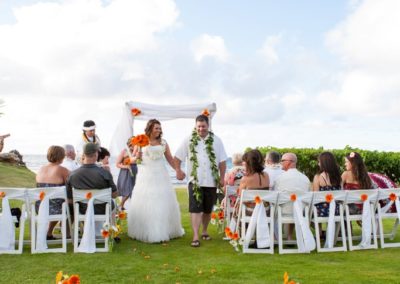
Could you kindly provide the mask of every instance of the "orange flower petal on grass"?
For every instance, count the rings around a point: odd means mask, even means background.
[[[0,198],[4,198],[6,195],[6,193],[4,192],[0,192]]]
[[[291,194],[290,196],[290,200],[294,202],[295,201],[297,200],[297,195],[295,194]]]
[[[330,203],[333,199],[333,195],[329,193],[330,194],[326,194],[325,199],[327,203]]]
[[[56,282],[57,284],[61,281],[63,276],[63,272],[61,271],[59,271],[56,276]]]
[[[262,201],[260,197],[260,196],[257,195],[254,200],[255,200],[256,205],[257,204],[260,204]]]
[[[287,283],[289,284],[295,284],[297,283],[293,280],[292,280]]]
[[[80,284],[80,279],[79,275],[73,275],[68,279],[68,283],[71,284]]]
[[[39,194],[39,199],[42,201],[44,198],[46,194],[44,191],[41,191]]]
[[[89,200],[90,199],[92,198],[92,193],[91,192],[87,192],[85,196],[85,198]]]
[[[360,197],[360,199],[364,202],[368,200],[368,195],[366,194],[362,194]]]
[[[389,196],[389,197],[391,201],[395,201],[397,198],[396,194],[395,193],[391,193]]]

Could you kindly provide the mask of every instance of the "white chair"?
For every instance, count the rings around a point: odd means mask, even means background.
[[[343,204],[346,199],[347,191],[339,190],[337,191],[324,191],[314,192],[312,209],[313,214],[312,221],[314,222],[317,251],[322,252],[347,251],[345,227],[343,207]],[[318,216],[317,204],[331,200],[328,204],[329,208],[329,216],[323,217]],[[320,229],[319,224],[327,224],[325,247],[321,247]],[[335,246],[340,229],[341,234],[342,246]],[[339,208],[339,215],[335,215],[336,207],[337,205]]]
[[[23,250],[24,238],[25,225],[25,221],[27,217],[26,204],[26,199],[25,188],[0,188],[0,192],[4,193],[4,198],[2,198],[2,211],[0,215],[0,254],[21,254]],[[15,245],[16,241],[15,236],[17,231],[14,224],[18,223],[17,217],[11,215],[11,211],[9,201],[16,200],[21,202],[22,200],[21,215],[19,222],[19,233],[17,242],[18,246],[16,248]]]
[[[278,208],[278,238],[279,252],[280,254],[295,253],[308,253],[316,248],[316,246],[314,237],[310,229],[309,223],[310,205],[312,204],[313,192],[284,192],[280,191],[277,204]],[[283,241],[283,232],[282,228],[284,224],[295,224],[296,241]],[[293,208],[293,212],[289,214],[281,211],[286,210],[287,207]],[[285,244],[296,245],[298,246],[294,249],[290,248],[284,248]]]
[[[385,238],[387,238],[391,241],[393,241],[395,237],[399,223],[400,217],[400,204],[399,200],[400,194],[400,188],[392,189],[378,189],[378,201],[381,201],[385,200],[389,201],[383,208],[379,202],[377,204],[377,210],[379,229],[379,236],[380,240],[381,248],[394,247],[400,247],[400,242],[385,242]],[[383,221],[385,219],[394,219],[394,223],[390,234],[385,234],[384,226]],[[390,210],[394,206],[396,212],[390,212]]]
[[[96,239],[95,224],[97,222],[102,222],[108,226],[110,226],[111,220],[111,188],[101,189],[92,189],[88,190],[76,189],[73,188],[74,220],[74,252],[94,253],[95,252],[109,252],[109,237]],[[94,214],[94,204],[105,203],[105,214]],[[79,203],[87,203],[87,209],[84,215],[79,213]],[[79,239],[79,222],[84,222],[82,238]],[[97,247],[96,242],[104,243],[104,247]],[[92,196],[88,199],[89,195]]]
[[[228,226],[231,224],[233,213],[234,215],[235,205],[236,204],[231,205],[230,199],[233,197],[237,197],[237,190],[238,186],[228,186],[226,187],[225,200],[225,206],[224,211],[225,221],[225,225]]]
[[[69,219],[67,211],[68,205],[65,185],[58,187],[27,188],[26,192],[27,198],[29,202],[30,206],[31,236],[31,254],[40,253],[57,253],[61,252],[66,253],[67,249],[67,222]],[[47,240],[47,234],[49,223],[55,221],[61,222],[61,240]],[[60,214],[49,214],[49,203],[50,199],[63,199],[63,201]],[[61,247],[49,248],[47,244],[59,244],[61,241]],[[37,201],[40,201],[39,209],[37,213],[35,207]]]
[[[346,213],[345,218],[347,226],[347,236],[349,244],[349,250],[373,249],[377,249],[378,245],[377,244],[376,223],[375,218],[375,208],[377,200],[378,194],[378,190],[348,190],[345,203],[345,209]],[[362,232],[361,236],[354,236],[352,226],[352,222],[356,222],[362,225]],[[363,204],[362,214],[358,214],[360,213],[351,214],[350,206],[354,207],[361,204]],[[353,245],[353,239],[361,239],[361,242],[357,245]]]
[[[239,220],[242,232],[241,233],[241,237],[243,240],[243,253],[267,253],[274,254],[274,228],[275,208],[278,197],[278,192],[266,190],[256,190],[248,189],[242,191],[240,200],[238,221]],[[255,204],[256,197],[260,202],[256,204],[251,216],[246,214],[248,208],[247,208],[246,203],[250,202]],[[254,235],[257,246],[263,248],[249,248],[249,244]],[[264,206],[264,202],[269,203],[269,208],[267,210]]]

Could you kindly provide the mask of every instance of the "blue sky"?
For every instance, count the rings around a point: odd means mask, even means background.
[[[0,2],[0,98],[5,101],[4,114],[0,119],[0,133],[12,133],[6,145],[6,150],[17,148],[23,153],[44,153],[51,144],[75,143],[79,138],[83,121],[89,119],[95,120],[104,146],[108,147],[125,101],[136,101],[163,105],[216,102],[218,111],[213,123],[214,130],[225,141],[228,154],[255,146],[343,148],[347,145],[368,149],[399,151],[398,138],[400,75],[400,38],[396,35],[400,20],[396,12],[400,9],[400,1],[391,0],[285,1],[222,1],[146,0],[73,0],[55,1],[16,0]],[[182,128],[189,133],[194,121],[178,121],[164,122],[165,137],[174,151],[183,137]],[[135,125],[137,133],[142,131],[143,122]],[[35,137],[27,144],[26,137]]]

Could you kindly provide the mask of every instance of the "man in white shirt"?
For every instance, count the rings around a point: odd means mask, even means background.
[[[199,234],[200,225],[202,225],[202,233],[201,238],[206,241],[211,239],[207,231],[208,226],[211,219],[211,213],[217,197],[217,187],[223,188],[223,179],[225,175],[227,156],[222,141],[209,130],[209,123],[208,116],[200,115],[196,119],[196,124],[191,136],[187,137],[178,149],[175,155],[175,169],[178,180],[183,180],[186,175],[181,169],[181,162],[187,159],[188,171],[190,174],[188,189],[189,189],[189,210],[191,217],[191,221],[193,232],[193,240],[190,246],[195,247],[200,247]]]
[[[266,156],[265,161],[265,167],[264,171],[268,174],[270,182],[270,190],[275,190],[275,182],[278,177],[284,172],[280,164],[280,155],[278,152],[274,151],[269,151]]]
[[[82,131],[83,129],[83,132],[77,144],[76,150],[77,154],[77,158],[78,162],[82,163],[82,159],[83,149],[84,145],[85,145],[90,142],[97,144],[100,148],[101,144],[99,137],[95,134],[96,126],[95,122],[91,120],[86,120],[88,121],[84,121]]]
[[[297,156],[293,153],[285,153],[282,157],[281,164],[282,168],[285,172],[280,175],[277,179],[275,185],[275,190],[283,192],[306,192],[310,190],[310,181],[307,176],[297,170]],[[282,207],[282,214],[289,215],[293,215],[293,207],[290,203]],[[293,228],[293,224],[290,224],[288,231],[288,239],[292,239]]]
[[[66,168],[71,172],[80,167],[76,160],[75,161],[76,155],[75,150],[73,146],[69,144],[65,144],[67,145],[64,145],[65,153],[66,154],[62,164],[60,165]]]

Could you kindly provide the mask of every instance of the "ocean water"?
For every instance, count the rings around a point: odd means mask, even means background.
[[[48,163],[47,159],[45,155],[25,155],[24,154],[23,159],[26,164],[27,168],[34,172],[35,173],[37,173],[41,166],[42,166]],[[116,158],[114,157],[110,157],[110,164],[111,172],[113,176],[115,183],[117,182],[118,174],[119,174],[119,170],[115,165]],[[185,184],[187,180],[180,181],[176,179],[175,172],[168,164],[167,168],[173,184]]]

